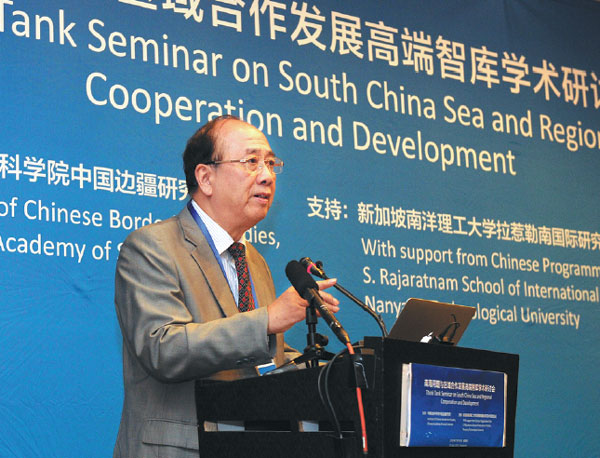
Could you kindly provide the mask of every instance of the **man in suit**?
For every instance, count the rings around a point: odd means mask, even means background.
[[[115,298],[117,314],[123,336],[124,406],[113,457],[144,458],[158,457],[181,458],[198,456],[197,419],[194,398],[194,380],[200,378],[228,380],[256,375],[256,366],[273,360],[277,366],[285,361],[283,332],[304,319],[307,303],[291,287],[276,298],[270,270],[262,257],[249,243],[245,243],[246,270],[243,265],[244,249],[230,254],[229,247],[242,240],[243,234],[266,216],[274,198],[276,175],[284,165],[273,153],[265,136],[256,128],[236,118],[227,116],[215,119],[198,130],[188,142],[184,155],[184,171],[191,200],[179,214],[164,221],[141,228],[128,236],[121,249],[116,271]],[[338,301],[328,294],[322,293],[332,310],[338,311]],[[319,286],[323,289],[332,286],[335,281],[322,281]]]

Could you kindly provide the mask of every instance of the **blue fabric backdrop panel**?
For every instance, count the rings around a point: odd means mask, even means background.
[[[600,159],[599,3],[592,1],[358,1],[316,0],[303,2],[127,0],[42,2],[7,0],[0,3],[0,299],[3,317],[0,335],[0,456],[105,457],[111,455],[122,404],[121,337],[113,306],[113,278],[119,245],[130,231],[177,213],[187,200],[180,157],[186,141],[199,126],[218,114],[232,113],[263,129],[286,168],[278,178],[276,200],[267,218],[246,234],[269,261],[279,293],[289,286],[283,270],[288,261],[306,256],[323,261],[325,271],[378,312],[390,328],[406,299],[416,297],[476,306],[477,312],[460,345],[521,355],[515,456],[600,456],[597,437],[598,371],[600,228],[598,207]],[[354,340],[380,333],[376,323],[343,297],[338,317]],[[290,344],[303,349],[306,330],[300,323],[285,335]],[[340,347],[330,334],[332,351]]]

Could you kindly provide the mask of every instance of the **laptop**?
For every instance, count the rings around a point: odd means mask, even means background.
[[[440,302],[414,298],[410,298],[403,307],[397,319],[389,333],[388,337],[401,340],[417,342],[440,343],[456,345],[462,336],[476,311],[475,307]]]

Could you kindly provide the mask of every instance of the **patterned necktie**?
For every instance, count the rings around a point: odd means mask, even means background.
[[[245,253],[245,246],[241,243],[235,242],[227,249],[232,256],[235,262],[238,280],[238,290],[239,294],[238,299],[238,308],[240,312],[244,312],[255,309],[254,302],[251,289],[249,273]]]

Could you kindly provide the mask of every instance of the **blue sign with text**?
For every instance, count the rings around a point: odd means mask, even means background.
[[[402,400],[400,442],[400,446],[499,447],[505,446],[505,414],[507,375],[501,372],[455,368],[411,363],[403,365],[402,384]]]

